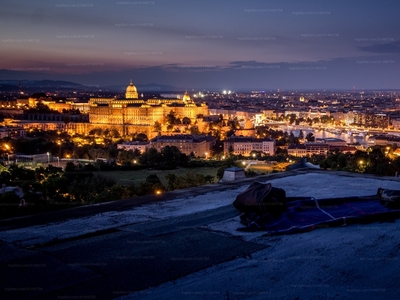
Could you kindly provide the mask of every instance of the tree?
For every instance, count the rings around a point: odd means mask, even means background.
[[[168,190],[174,190],[175,188],[175,183],[177,179],[177,176],[176,175],[172,173],[167,173],[169,174],[166,174],[165,178],[167,179],[168,185]]]
[[[220,140],[219,135],[218,135],[215,141],[215,143],[212,147],[211,149],[212,155],[212,156],[219,155],[223,153],[223,142]]]
[[[172,169],[176,168],[177,165],[181,165],[187,163],[188,159],[187,155],[183,153],[175,146],[171,146],[167,145],[168,146],[163,147],[160,153],[162,165],[163,167],[168,169]]]
[[[50,177],[45,181],[43,183],[41,189],[43,194],[47,199],[51,199],[52,202],[62,202],[67,201],[69,200],[68,191],[68,181],[66,177]]]
[[[146,177],[146,181],[147,183],[156,184],[161,184],[161,182],[159,178],[156,174],[150,174],[150,175]]]
[[[99,136],[103,135],[103,129],[101,128],[95,128],[89,131],[89,135],[95,135]]]
[[[89,149],[89,156],[90,156],[92,160],[97,160],[99,158],[109,158],[108,152],[105,149],[101,148],[97,148],[91,147],[93,148]]]
[[[332,123],[334,121],[333,117],[328,116],[326,115],[322,115],[320,119],[321,123],[325,124],[328,123]]]
[[[296,123],[295,122],[297,118],[296,114],[289,114],[287,117],[288,120],[290,124]]]
[[[234,150],[232,145],[230,145],[228,149],[228,152],[231,156],[233,154]]]
[[[108,136],[111,138],[120,138],[121,136],[118,130],[114,128],[113,128],[108,132]]]
[[[77,168],[77,166],[72,162],[67,162],[65,168],[65,172],[72,172],[76,170]]]
[[[159,132],[163,131],[162,130],[161,124],[157,121],[156,120],[153,126],[154,130],[154,131]]]
[[[227,124],[232,130],[239,129],[240,129],[240,125],[238,120],[236,117],[232,119],[229,119]]]
[[[143,133],[139,133],[136,137],[136,141],[144,142],[148,141],[148,139],[147,135]]]
[[[194,126],[196,125],[190,127],[190,133],[193,135],[199,135],[200,133],[199,128],[198,130],[198,126]]]
[[[290,132],[288,140],[289,145],[290,144],[299,144],[299,138],[294,136],[293,132]]]
[[[141,182],[138,187],[137,192],[139,195],[143,195],[155,193],[158,191],[162,191],[166,189],[165,188],[156,174],[152,174],[147,177],[145,182]]]
[[[43,104],[45,103],[39,102],[36,105],[36,110],[39,112],[50,112],[51,110],[48,105]]]
[[[315,138],[312,132],[308,133],[306,136],[306,140],[309,142],[314,142],[315,140]]]
[[[142,165],[148,166],[152,167],[158,165],[161,161],[161,156],[158,152],[154,147],[152,147],[148,149],[140,156],[139,160]]]
[[[191,123],[191,122],[190,118],[186,117],[185,116],[182,120],[182,124],[186,125],[190,125]]]
[[[205,181],[211,184],[212,183],[214,182],[214,176],[208,175],[207,174],[204,178]]]
[[[136,157],[134,152],[131,150],[120,150],[117,157],[118,161],[123,164],[130,164],[134,161]]]
[[[181,124],[181,120],[178,118],[177,117],[175,112],[171,110],[169,114],[167,114],[165,118],[166,122],[168,125],[172,125]]]
[[[300,130],[299,133],[298,138],[301,140],[305,139],[304,138],[304,134],[302,130]]]

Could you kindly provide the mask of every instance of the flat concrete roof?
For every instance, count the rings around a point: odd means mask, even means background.
[[[0,298],[5,299],[247,299],[375,299],[379,298],[396,299],[400,292],[398,281],[400,246],[399,221],[351,225],[344,227],[322,227],[307,233],[269,237],[263,232],[240,232],[239,213],[232,205],[236,195],[244,191],[252,181],[268,182],[286,191],[288,197],[309,197],[322,198],[375,195],[379,187],[400,190],[400,180],[396,177],[385,177],[319,170],[298,170],[250,178],[239,182],[209,185],[196,188],[78,208],[62,211],[0,221],[0,273],[1,283]]]

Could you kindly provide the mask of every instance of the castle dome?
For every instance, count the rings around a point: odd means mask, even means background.
[[[129,85],[127,86],[126,91],[126,99],[137,99],[138,97],[138,95],[137,88],[133,85],[132,80],[131,80]]]
[[[186,91],[184,95],[183,96],[182,100],[185,102],[191,102],[191,98],[188,92]]]

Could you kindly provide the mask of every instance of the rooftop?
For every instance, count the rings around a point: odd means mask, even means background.
[[[0,236],[2,289],[0,295],[1,299],[74,299],[88,297],[99,299],[249,299],[277,298],[282,299],[396,299],[400,291],[398,283],[398,261],[400,253],[400,240],[399,221],[351,225],[344,227],[322,227],[307,233],[277,236],[269,236],[262,232],[240,232],[239,213],[232,205],[234,198],[254,181],[269,182],[275,187],[284,188],[288,197],[311,197],[320,198],[375,195],[378,188],[400,189],[400,179],[396,177],[385,177],[319,170],[298,170],[246,179],[240,182],[210,185],[156,195],[125,200],[26,217],[0,221]]]

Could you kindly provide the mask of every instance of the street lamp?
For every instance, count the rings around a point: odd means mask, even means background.
[[[47,152],[48,160],[48,165],[50,162],[50,154],[51,153]]]
[[[57,143],[59,147],[59,158],[61,155],[61,146],[62,144],[60,140],[58,140]]]

